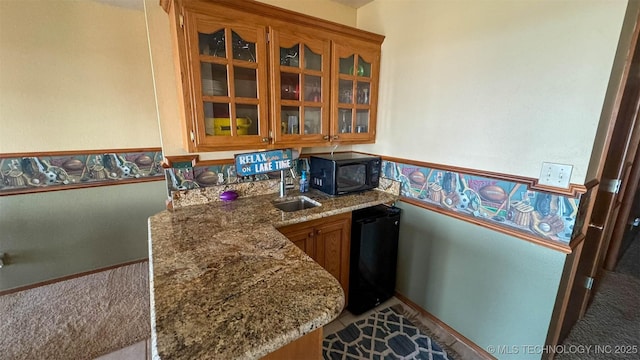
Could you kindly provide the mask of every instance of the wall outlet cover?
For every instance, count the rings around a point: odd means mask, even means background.
[[[570,184],[571,173],[573,168],[573,165],[560,164],[547,162],[543,162],[542,168],[538,184],[543,185],[560,188],[569,188]]]

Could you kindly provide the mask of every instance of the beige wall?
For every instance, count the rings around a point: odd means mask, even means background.
[[[399,157],[538,178],[543,160],[573,165],[572,183],[584,183],[587,169],[627,2],[622,0],[576,1],[435,1],[377,0],[358,9],[358,27],[386,35],[382,51],[380,98],[376,144],[353,147],[357,150]]]
[[[440,1],[376,0],[358,10],[358,27],[385,35],[382,51],[381,77],[376,144],[353,146],[357,150],[411,159],[537,178],[543,161],[573,164],[572,182],[581,184],[585,181],[627,4],[624,0],[572,1]],[[566,256],[555,251],[401,202],[404,211],[399,242],[398,291],[483,348],[504,345],[544,345]],[[522,354],[501,354],[500,359],[520,359]]]
[[[601,165],[602,155],[610,140],[607,136],[609,135],[607,130],[610,125],[610,120],[617,111],[616,105],[621,99],[616,98],[618,91],[625,85],[622,81],[624,70],[629,54],[631,48],[630,46],[638,17],[640,9],[640,0],[630,0],[628,6],[612,70],[599,125],[598,126],[590,161],[586,177],[586,181],[594,179],[600,180],[604,163]]]
[[[346,25],[356,27],[357,13],[356,9],[330,0],[258,0],[258,1],[282,8],[331,21]]]
[[[159,147],[160,143],[143,11],[116,7],[86,0],[78,1],[51,0],[45,1],[0,1],[0,153]],[[0,291],[148,257],[146,217],[164,209],[166,186],[164,181],[8,196],[0,196],[0,251],[7,254],[6,266],[0,272]]]
[[[0,1],[0,142],[0,153],[144,147],[156,147],[160,145],[143,12],[87,1]]]
[[[144,0],[148,34],[158,111],[158,119],[161,134],[163,151],[166,156],[188,154],[183,144],[181,127],[180,123],[183,116],[178,106],[177,79],[175,72],[171,37],[168,16],[158,4],[158,0]],[[356,10],[329,0],[262,0],[262,2],[300,12],[355,27],[356,15]],[[199,154],[201,159],[222,159],[233,158],[234,154],[242,151],[219,151]]]

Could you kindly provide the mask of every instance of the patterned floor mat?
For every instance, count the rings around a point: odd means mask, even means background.
[[[419,359],[448,360],[452,359],[442,348],[402,315],[390,307],[376,312],[368,317],[352,324],[339,331],[324,338],[323,343],[323,357],[328,360],[349,359]]]

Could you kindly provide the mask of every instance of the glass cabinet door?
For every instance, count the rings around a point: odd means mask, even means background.
[[[373,141],[375,134],[375,108],[377,104],[377,74],[380,56],[379,50],[363,48],[334,43],[333,52],[333,81],[334,101],[332,119],[332,141],[369,140]]]
[[[241,146],[268,142],[268,129],[267,114],[268,108],[266,78],[266,27],[220,22],[214,20],[193,17],[190,22],[189,33],[198,45],[191,48],[191,62],[194,80],[193,89],[195,94],[193,104],[195,131],[193,138],[197,145],[228,147],[235,145]]]
[[[328,40],[321,40],[272,29],[270,33],[272,37],[271,49],[274,79],[272,84],[273,108],[273,119],[272,126],[274,130],[275,142],[280,144],[295,143],[299,144],[301,140],[325,144],[329,134],[329,120],[330,60],[329,56],[330,44]]]

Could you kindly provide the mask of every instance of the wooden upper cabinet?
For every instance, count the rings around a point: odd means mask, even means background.
[[[326,39],[319,39],[300,31],[270,29],[271,40],[270,44],[272,71],[273,76],[271,84],[273,119],[272,127],[275,143],[283,145],[294,145],[314,143],[322,145],[329,139],[330,130],[329,126],[330,112],[330,41]]]
[[[331,125],[332,141],[339,142],[366,143],[375,141],[380,55],[380,47],[374,47],[369,44],[353,40],[334,41],[332,51],[332,120]]]
[[[184,101],[191,101],[191,124],[193,150],[219,150],[237,148],[254,148],[262,146],[268,142],[268,80],[266,39],[267,27],[217,18],[210,16],[186,11],[184,22],[188,55],[187,70],[189,87]]]
[[[375,135],[378,77],[382,36],[282,9],[255,1],[241,0],[162,0],[161,5],[169,12],[174,45],[174,55],[179,82],[177,86],[184,118],[176,120],[176,130],[181,122],[185,145],[189,152],[317,146],[326,146],[335,143],[365,143],[374,141]]]

